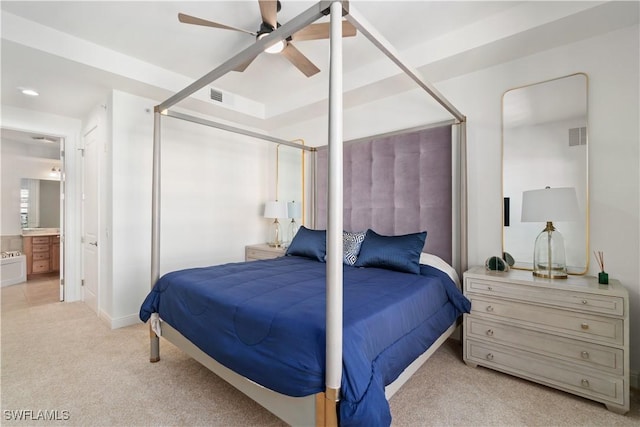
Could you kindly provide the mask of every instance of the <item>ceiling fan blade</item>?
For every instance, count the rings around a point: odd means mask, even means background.
[[[272,26],[274,29],[277,28],[277,0],[258,0],[261,14],[263,22]]]
[[[308,77],[310,77],[320,71],[315,65],[290,43],[288,43],[284,50],[281,53],[294,65],[302,72]]]
[[[217,23],[181,13],[178,13],[178,20],[182,23],[192,24],[217,28],[237,31],[246,33],[251,35],[256,36],[256,33],[254,32]]]
[[[257,57],[257,56],[249,60],[233,69],[233,71],[239,72],[243,72]]]
[[[311,24],[292,35],[292,40],[296,41],[326,39],[330,37],[330,23],[320,23],[316,24]],[[342,31],[343,37],[351,37],[357,34],[356,28],[349,21],[342,21]]]

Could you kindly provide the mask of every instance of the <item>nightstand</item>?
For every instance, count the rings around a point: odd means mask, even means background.
[[[284,256],[286,252],[286,248],[282,247],[272,247],[265,243],[266,244],[261,244],[249,245],[245,246],[245,261],[251,261],[263,259],[270,259],[279,257]]]
[[[610,410],[617,413],[628,413],[630,404],[629,341],[629,304],[627,291],[617,280],[610,280],[608,285],[599,285],[595,277],[571,276],[567,279],[552,280],[534,277],[530,271],[514,270],[507,272],[486,271],[484,267],[475,267],[464,273],[464,294],[472,303],[471,313],[464,315],[463,356],[466,364],[473,367],[480,365],[539,383],[603,403]]]

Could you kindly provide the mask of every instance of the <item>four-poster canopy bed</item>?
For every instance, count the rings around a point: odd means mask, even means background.
[[[390,423],[385,397],[389,398],[454,331],[460,313],[468,310],[468,302],[456,288],[455,276],[466,269],[465,117],[414,70],[402,61],[385,40],[345,1],[321,1],[154,108],[154,127],[151,291],[141,310],[141,320],[151,319],[151,362],[159,361],[159,334],[164,337],[288,423],[294,425],[335,425],[339,422],[337,405],[343,393],[346,397],[340,408],[340,424]],[[284,258],[168,273],[160,279],[160,133],[162,116],[181,119],[305,150],[315,157],[318,149],[168,110],[175,104],[264,51],[267,47],[312,23],[330,13],[329,139],[326,162],[325,179],[328,197],[320,203],[322,214],[326,213],[326,231],[301,229]],[[455,118],[450,122],[449,183],[450,216],[448,222],[451,232],[448,261],[455,269],[438,258],[422,253],[426,234],[416,229],[401,236],[380,236],[371,229],[362,235],[361,254],[369,250],[374,259],[381,254],[372,241],[380,242],[385,251],[399,242],[411,246],[415,259],[407,268],[404,260],[391,257],[389,269],[374,264],[344,265],[343,179],[342,90],[342,20],[343,16]],[[189,314],[207,311],[202,301],[208,298],[214,301],[216,317],[228,310],[230,318],[221,322],[218,344],[195,337],[219,325],[188,323]],[[271,354],[268,367],[260,372],[247,373],[250,366],[258,363],[250,354],[245,362],[235,353],[241,346],[268,353],[280,349],[281,353]],[[202,283],[205,279],[223,281],[217,292],[224,295],[188,295],[182,283]],[[389,319],[402,316],[402,323],[414,325],[397,336],[378,333],[383,329],[395,329]],[[380,399],[380,392],[373,391],[375,382],[381,382],[383,404],[374,402],[370,408],[382,408],[379,415],[358,413],[371,409],[359,400]],[[289,376],[289,371],[304,371],[291,373],[293,385],[272,385],[273,376]],[[268,342],[277,334],[293,336],[295,344],[275,344]],[[244,284],[261,276],[256,295],[247,296]],[[249,317],[248,308],[258,298],[258,320]],[[308,288],[311,293],[295,301],[288,300],[302,288]],[[323,322],[308,329],[300,329],[307,318]],[[352,359],[367,358],[372,366],[358,366]],[[264,303],[260,299],[268,293],[278,294],[272,302]],[[319,342],[318,348],[304,347],[308,340]],[[412,348],[396,347],[396,342],[407,341]],[[377,285],[384,297],[370,296]],[[405,353],[414,353],[395,367],[393,360],[406,358]],[[279,278],[265,287],[271,272]],[[415,313],[416,318],[406,318],[398,311]],[[357,370],[366,370],[364,380],[355,376]],[[292,271],[304,272],[293,278],[283,275]],[[261,311],[263,305],[273,305],[274,312]],[[401,300],[414,304],[410,309],[399,305]],[[355,347],[361,337],[367,351]],[[436,288],[436,294],[424,293],[423,288]],[[237,337],[229,338],[228,330],[236,331]],[[381,314],[370,313],[377,304]],[[179,307],[175,313],[168,310],[169,305]],[[315,371],[306,365],[318,364]],[[386,291],[391,282],[394,292]],[[312,361],[303,358],[312,353]],[[435,316],[436,310],[445,317]],[[296,386],[296,381],[308,384]]]

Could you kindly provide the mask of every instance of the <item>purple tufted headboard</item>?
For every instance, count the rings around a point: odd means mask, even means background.
[[[452,263],[452,133],[451,126],[442,126],[391,136],[386,136],[344,144],[344,228],[348,231],[361,231],[370,228],[382,235],[399,235],[427,230],[427,236],[424,251],[437,255],[449,263]],[[320,149],[317,156],[316,197],[316,229],[326,228],[327,216],[327,149]]]

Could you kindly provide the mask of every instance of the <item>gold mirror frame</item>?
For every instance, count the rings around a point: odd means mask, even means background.
[[[558,229],[564,236],[568,274],[584,275],[589,269],[589,206],[588,173],[588,76],[584,73],[577,73],[507,90],[502,97],[502,193],[503,197],[502,222],[502,250],[514,258],[514,269],[532,270],[535,238],[545,226],[541,223],[524,223],[520,222],[522,191],[552,187],[575,187],[581,214],[581,221],[557,223]],[[568,130],[563,137],[563,128]]]
[[[276,198],[282,201],[289,202],[294,202],[300,204],[300,217],[296,219],[297,227],[304,225],[306,212],[305,190],[305,160],[304,151],[299,148],[277,144],[276,149]],[[286,243],[289,243],[289,230],[291,219],[281,224],[284,239]],[[298,139],[291,141],[304,145],[304,140]]]

